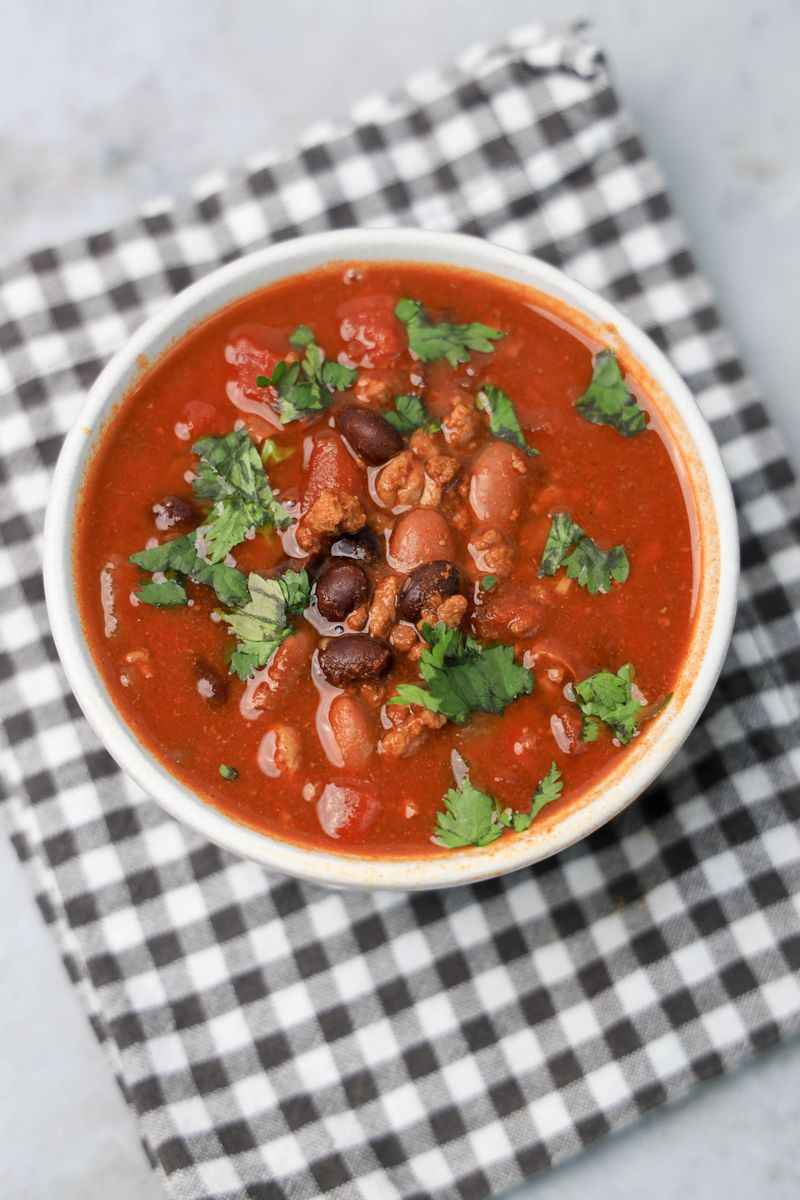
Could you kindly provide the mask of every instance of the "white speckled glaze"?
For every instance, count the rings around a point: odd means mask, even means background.
[[[730,488],[715,441],[685,384],[650,339],[605,301],[544,262],[463,235],[430,233],[407,229],[353,230],[310,235],[256,252],[214,272],[182,292],[140,328],[110,362],[92,388],[64,444],[55,473],[45,528],[44,559],[47,605],[57,648],[76,698],[98,736],[121,767],[170,814],[228,851],[272,869],[330,886],[371,888],[426,889],[465,884],[526,867],[575,843],[621,812],[659,775],[695,725],[716,682],[730,638],[735,609],[738,562],[737,524]],[[548,820],[545,812],[527,834],[501,838],[490,847],[464,852],[435,852],[426,857],[382,858],[309,849],[241,825],[189,789],[140,744],[109,697],[86,643],[78,612],[72,562],[75,512],[81,484],[101,427],[142,371],[142,361],[152,362],[194,325],[228,304],[279,279],[335,261],[410,261],[448,264],[501,277],[540,293],[533,298],[622,355],[626,369],[642,382],[671,443],[692,514],[699,551],[694,619],[686,659],[671,704],[630,746],[615,769]],[[399,761],[397,771],[414,771],[413,761]]]

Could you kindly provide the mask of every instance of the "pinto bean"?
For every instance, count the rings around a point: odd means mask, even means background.
[[[274,778],[287,774],[291,775],[297,772],[302,762],[302,744],[300,736],[295,728],[283,723],[279,723],[265,733],[259,746],[257,760],[260,770],[269,777]]]
[[[519,516],[522,503],[526,472],[526,465],[522,455],[511,444],[494,439],[480,451],[473,466],[470,483],[470,504],[478,521],[494,524],[508,524]]]
[[[329,709],[329,720],[334,737],[343,759],[343,766],[347,769],[353,769],[362,766],[372,753],[375,747],[375,739],[364,703],[351,696],[342,694],[335,697]]]
[[[415,624],[421,619],[424,613],[434,611],[446,598],[454,596],[461,591],[460,573],[456,564],[447,560],[438,560],[420,565],[409,574],[401,592],[398,603],[398,610],[404,619]]]
[[[357,532],[343,536],[333,543],[330,552],[332,557],[340,557],[354,560],[368,564],[374,564],[380,560],[380,545],[375,533],[366,526]]]
[[[392,531],[389,544],[390,565],[401,574],[408,574],[424,563],[454,558],[455,548],[450,528],[444,516],[438,510],[417,508],[410,510],[399,517]]]
[[[500,595],[495,596],[490,592],[487,602],[478,608],[475,617],[475,628],[479,636],[487,640],[506,640],[510,636],[514,638],[524,638],[535,635],[542,623],[545,615],[545,606],[531,594],[528,589],[511,584],[506,586]]]
[[[356,406],[346,406],[338,411],[336,415],[337,426],[356,454],[366,462],[373,465],[382,464],[402,451],[403,443],[400,435],[379,413]]]
[[[346,634],[332,640],[319,651],[319,666],[328,681],[337,687],[383,677],[389,671],[392,661],[392,652],[385,643],[368,635],[358,634]]]
[[[367,578],[363,569],[354,562],[343,559],[329,563],[316,584],[316,597],[318,610],[325,619],[331,621],[341,621],[367,600],[368,592]]]
[[[195,684],[197,692],[206,702],[210,708],[218,708],[227,700],[229,688],[229,682],[203,659],[197,659],[194,664]]]

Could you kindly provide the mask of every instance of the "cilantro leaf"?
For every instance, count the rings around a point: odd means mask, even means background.
[[[434,627],[425,624],[422,631],[429,645],[422,653],[419,666],[421,676],[429,686],[429,691],[416,685],[400,684],[389,703],[419,705],[442,714],[455,723],[464,724],[472,712],[502,713],[513,700],[534,690],[533,672],[514,662],[513,646],[498,644],[487,648],[471,636],[464,636],[459,629],[447,629],[442,621]]]
[[[433,323],[427,315],[421,303],[413,299],[403,298],[398,301],[394,311],[399,320],[406,326],[409,349],[424,363],[440,361],[444,357],[452,367],[470,360],[470,351],[488,353],[492,351],[494,342],[505,336],[504,332],[476,322],[468,324],[457,324],[446,322]]]
[[[409,434],[420,428],[427,432],[434,432],[440,428],[440,421],[430,417],[421,398],[412,394],[405,394],[395,397],[395,411],[382,414],[385,420],[398,432],[402,435]]]
[[[288,339],[296,349],[305,351],[302,359],[291,363],[281,360],[276,366],[271,377],[258,376],[255,383],[260,387],[272,387],[278,394],[278,415],[283,424],[321,412],[333,403],[333,392],[348,390],[355,381],[358,371],[343,366],[337,362],[325,360],[324,355],[309,327],[301,324]]]
[[[469,846],[485,847],[503,835],[506,829],[521,833],[528,830],[542,808],[559,798],[564,786],[560,772],[554,760],[545,776],[540,781],[532,798],[530,808],[527,812],[501,808],[493,798],[473,785],[467,774],[458,787],[449,789],[444,798],[444,811],[438,812],[433,840],[436,844],[453,849]]]
[[[517,832],[523,832],[529,829],[534,820],[543,807],[559,798],[563,790],[563,782],[560,771],[556,763],[552,761],[549,770],[539,783],[532,799],[530,811],[524,812],[506,810],[499,814],[500,821],[509,828]]]
[[[636,734],[641,711],[646,706],[633,697],[632,690],[635,673],[633,665],[629,663],[620,667],[616,674],[604,670],[573,686],[577,702],[584,719],[585,723],[583,738],[588,741],[595,740],[598,732],[597,721],[606,723],[622,745],[629,743]]]
[[[495,802],[491,796],[474,786],[467,775],[458,787],[449,789],[444,798],[445,811],[438,812],[433,840],[436,844],[453,849],[468,846],[482,847],[490,844],[504,833],[503,827],[497,820]]]
[[[290,457],[294,452],[291,447],[281,447],[274,439],[270,438],[265,440],[261,449],[261,455],[262,461],[265,465],[270,462],[274,462],[279,463]]]
[[[575,532],[580,527],[576,526],[567,512],[556,513],[553,518],[542,555],[538,573],[539,578],[553,576],[562,564],[574,540]]]
[[[174,607],[184,605],[187,601],[187,594],[181,583],[174,579],[168,578],[158,582],[153,581],[143,584],[138,591],[134,593],[138,601],[157,607]]]
[[[331,391],[335,392],[348,390],[356,380],[357,373],[355,369],[346,367],[334,360],[327,360],[322,364],[321,375],[323,384]]]
[[[194,444],[193,450],[200,458],[193,486],[196,497],[215,503],[204,528],[206,556],[212,564],[222,561],[233,548],[245,539],[250,530],[269,524],[285,528],[292,518],[274,496],[265,472],[261,455],[245,427],[223,436],[203,438]]]
[[[592,380],[588,389],[576,402],[577,409],[584,418],[593,424],[609,426],[624,436],[631,437],[647,429],[649,418],[628,389],[614,353],[609,350],[603,350],[595,357]]]
[[[627,579],[629,574],[629,563],[623,547],[619,545],[606,552],[602,551],[593,540],[584,535],[577,543],[571,555],[567,557],[564,563],[568,577],[575,580],[591,594],[608,593],[611,589],[612,580],[623,584]]]
[[[239,570],[220,563],[212,564],[199,555],[195,542],[200,531],[193,531],[185,536],[131,555],[129,561],[150,573],[174,573],[212,587],[223,604],[233,606],[245,603],[248,593],[246,576]],[[154,603],[153,593],[147,590],[148,586],[164,586],[156,584],[143,587],[136,595],[146,603]],[[177,593],[173,591],[174,603],[177,603]],[[163,597],[164,593],[155,593],[156,597]]]
[[[512,402],[506,393],[492,385],[485,385],[477,395],[476,404],[479,409],[488,413],[491,434],[510,443],[530,456],[538,456],[539,451],[528,444],[525,438]]]
[[[232,782],[239,778],[239,771],[233,766],[226,764],[221,764],[219,767],[219,774],[224,780]]]
[[[564,566],[569,578],[575,580],[591,594],[608,593],[611,589],[612,581],[625,582],[629,574],[629,563],[623,546],[619,545],[607,552],[600,549],[571,518],[567,512],[554,515],[542,556],[538,573],[539,577],[553,576],[560,566]]]
[[[301,612],[309,603],[311,585],[307,572],[289,570],[279,579],[266,579],[253,572],[247,579],[249,599],[238,611],[223,614],[222,618],[237,637],[239,644],[231,658],[231,670],[243,680],[247,679],[254,669],[264,666],[277,648],[294,631],[288,616]]]
[[[300,350],[307,348],[310,345],[315,343],[315,336],[309,326],[301,323],[289,337],[289,341],[294,348]]]
[[[496,577],[491,575],[486,575],[480,579],[480,586],[483,591],[489,591],[494,587],[497,581]]]

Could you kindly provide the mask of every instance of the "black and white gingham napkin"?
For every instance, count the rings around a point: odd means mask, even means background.
[[[800,496],[778,442],[718,320],[668,204],[661,179],[615,99],[601,56],[578,37],[528,29],[497,50],[474,50],[447,72],[415,78],[398,98],[365,101],[345,127],[316,129],[294,155],[265,159],[206,192],[142,216],[121,228],[36,254],[0,272],[1,429],[0,696],[5,733],[6,816],[15,842],[171,1197],[270,1200],[329,1194],[342,1199],[486,1197],[544,1168],[800,1026],[800,738],[800,546]],[[687,380],[720,441],[740,512],[743,564],[739,614],[727,667],[702,722],[657,787],[605,829],[552,861],[502,880],[435,895],[332,894],[269,874],[229,856],[180,827],[123,777],[89,730],[66,686],[48,629],[40,571],[41,533],[50,475],[64,433],[103,362],[139,323],[184,285],[248,249],[302,232],[362,224],[458,229],[539,255],[610,297],[661,344]]]

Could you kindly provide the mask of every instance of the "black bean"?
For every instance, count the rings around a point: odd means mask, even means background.
[[[319,651],[318,661],[321,669],[327,680],[335,686],[341,687],[346,684],[377,679],[385,675],[391,667],[393,657],[390,649],[384,642],[366,635],[349,634],[330,640],[327,645]]]
[[[316,587],[316,597],[318,610],[325,619],[332,622],[341,621],[360,605],[366,602],[368,595],[368,582],[364,570],[354,562],[343,559],[329,563],[319,578]]]
[[[398,599],[398,609],[401,616],[406,620],[416,624],[422,617],[424,613],[432,611],[447,598],[461,592],[462,588],[460,572],[456,564],[448,560],[436,560],[419,566],[409,574]]]
[[[379,561],[381,555],[380,544],[377,537],[373,531],[366,527],[355,533],[344,535],[333,543],[330,553],[334,557],[348,558],[368,564],[373,564]]]
[[[229,685],[228,680],[203,659],[197,659],[194,664],[195,684],[197,692],[207,703],[212,708],[217,708],[224,704],[228,697]]]
[[[184,498],[172,495],[166,495],[154,505],[152,510],[155,515],[155,525],[159,530],[166,531],[177,525],[185,525],[196,524],[199,519],[199,513],[192,503]]]
[[[355,452],[367,463],[377,465],[384,463],[403,450],[403,442],[401,436],[379,413],[356,406],[346,406],[338,411],[336,415],[337,426]]]

